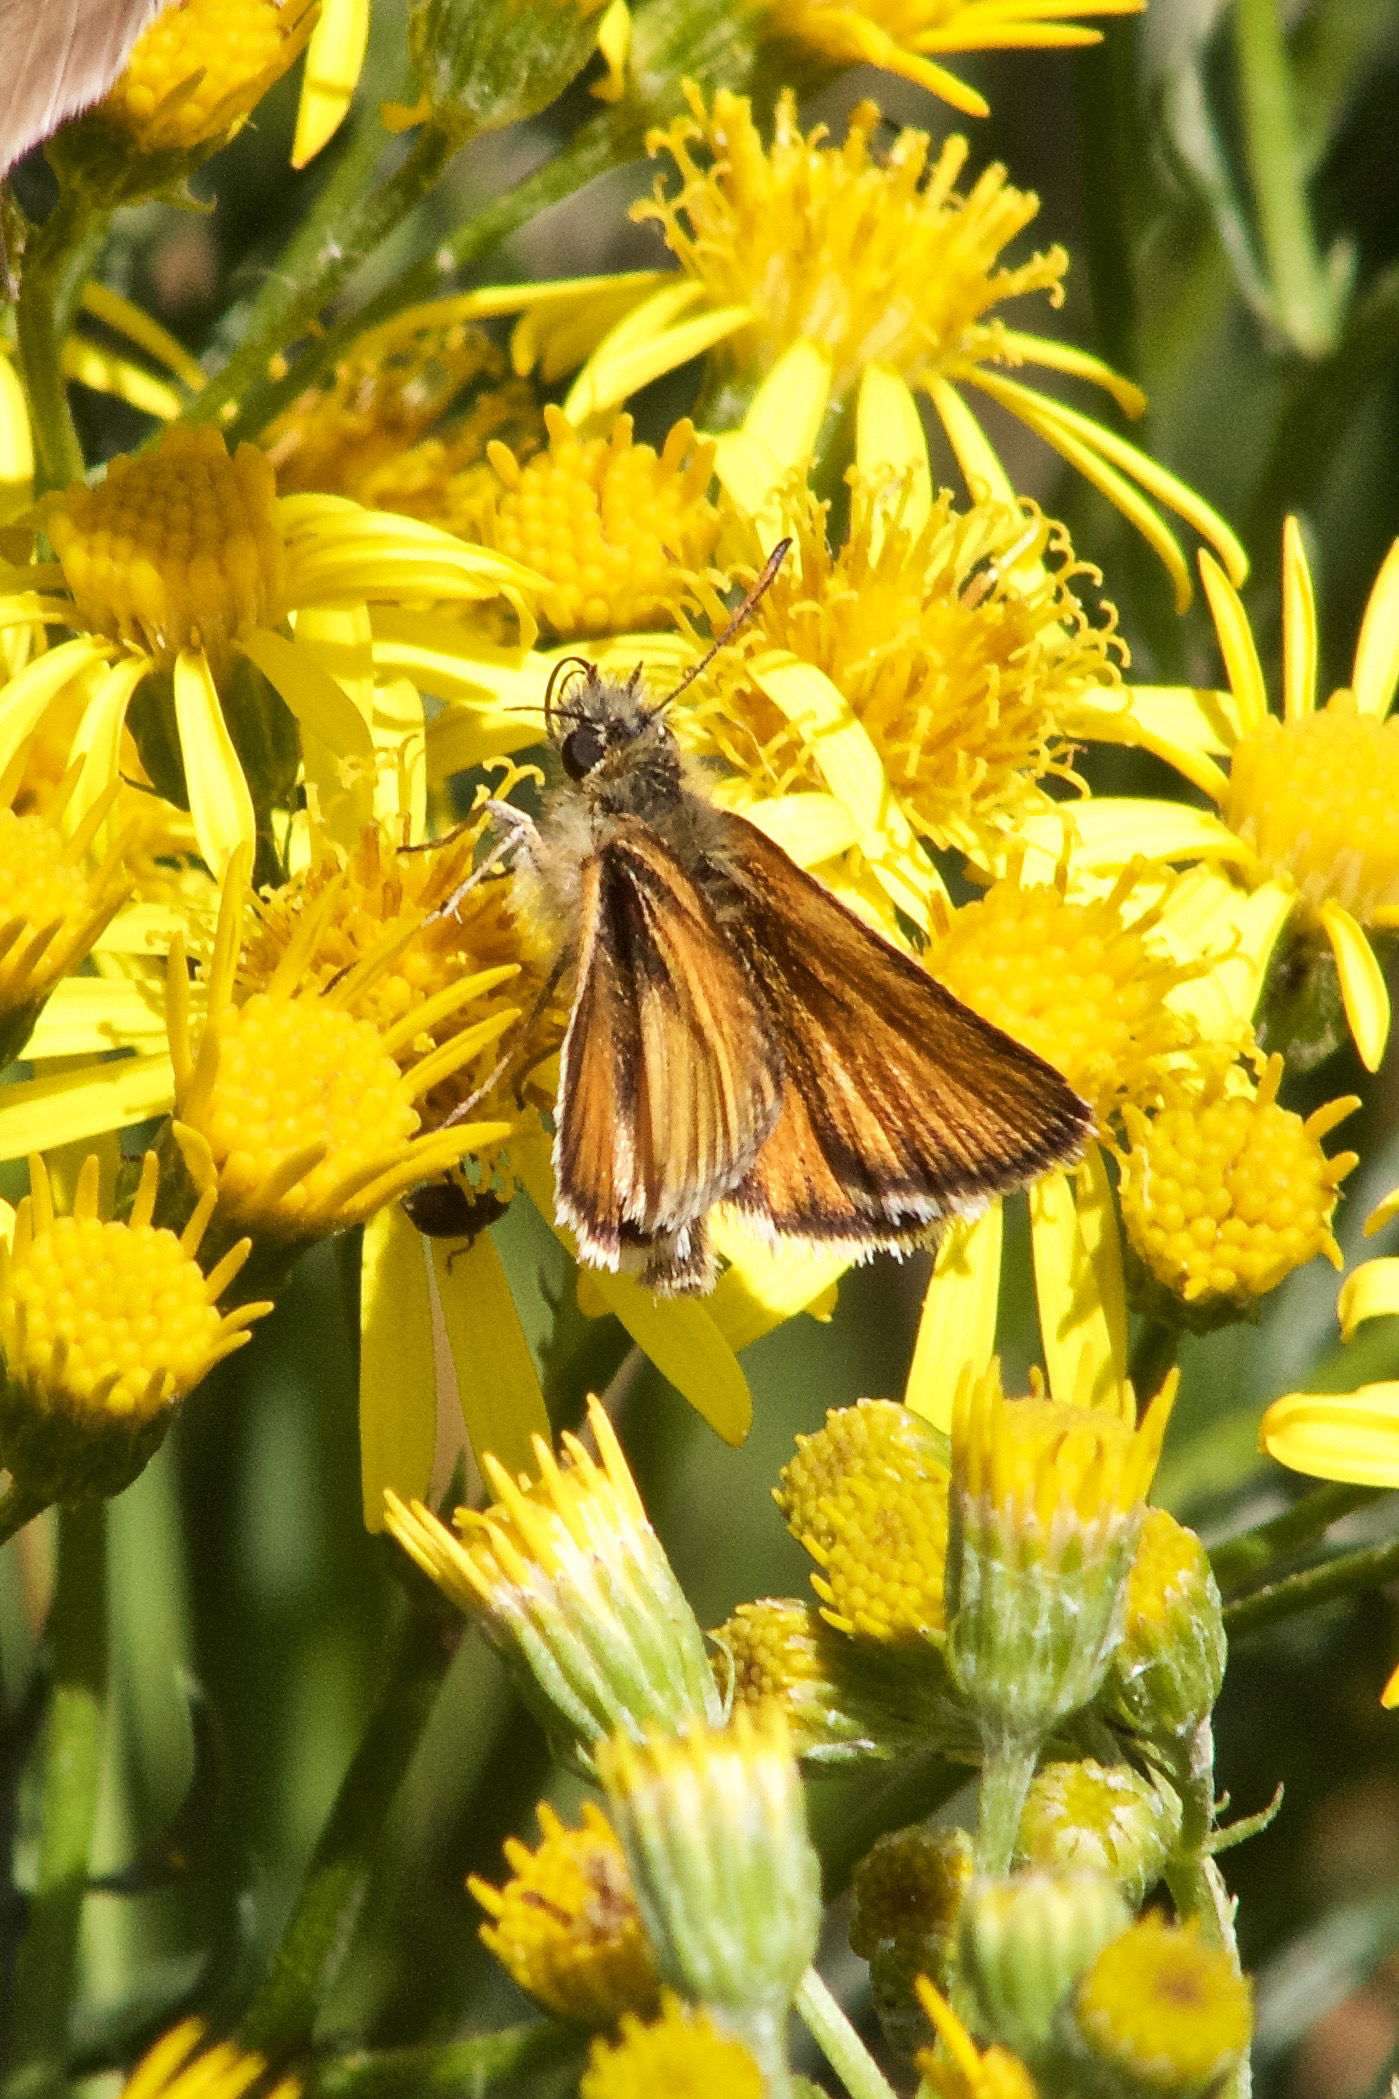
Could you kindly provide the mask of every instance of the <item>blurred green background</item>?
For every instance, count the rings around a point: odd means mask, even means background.
[[[233,2005],[280,1930],[316,1832],[382,1682],[401,1599],[396,1549],[364,1535],[358,1503],[354,1360],[356,1247],[344,1243],[307,1257],[272,1320],[191,1402],[157,1460],[111,1511],[117,1694],[99,1867],[117,1879],[89,1908],[85,2057],[96,2075],[188,2004]],[[1043,200],[1032,238],[1070,249],[1069,303],[1052,325],[1142,381],[1153,405],[1139,441],[1203,492],[1244,534],[1256,567],[1247,597],[1270,671],[1277,666],[1277,551],[1285,511],[1303,516],[1318,588],[1324,691],[1345,679],[1361,606],[1399,519],[1399,19],[1393,0],[1329,0],[1292,11],[1299,142],[1308,159],[1319,244],[1351,278],[1334,347],[1304,356],[1269,322],[1248,265],[1252,221],[1229,14],[1205,0],[1154,0],[1145,20],[1114,24],[1100,49],[966,64],[995,110],[973,133],[973,170],[992,156]],[[1280,1817],[1226,1861],[1259,1994],[1258,2089],[1308,2099],[1378,2092],[1399,2030],[1399,1720],[1376,1702],[1399,1647],[1394,1599],[1376,1595],[1251,1640],[1234,1655],[1219,1715],[1219,1786],[1245,1814],[1286,1786]],[[322,2030],[394,2045],[520,2018],[525,2008],[479,1948],[464,1873],[499,1875],[502,1837],[528,1831],[540,1791],[569,1795],[489,1655],[469,1636],[457,1656],[394,1815],[379,1879]],[[802,1318],[748,1352],[757,1426],[743,1451],[725,1450],[648,1368],[624,1377],[620,1422],[648,1504],[704,1623],[757,1593],[801,1593],[806,1567],[769,1498],[792,1437],[857,1395],[900,1393],[927,1266],[922,1258],[853,1273],[829,1325]],[[1185,1343],[1183,1399],[1169,1441],[1160,1497],[1212,1541],[1283,1508],[1299,1484],[1253,1454],[1260,1407],[1281,1391],[1399,1375],[1399,1320],[1381,1321],[1341,1357],[1332,1271],[1316,1263],[1270,1299],[1261,1325]],[[297,177],[287,167],[294,84],[284,82],[238,139],[196,177],[206,216],[150,205],[122,215],[103,273],[203,353],[218,350],[344,144]],[[1162,577],[1116,516],[1021,433],[1005,442],[1016,482],[1069,522],[1079,551],[1102,568],[1141,680],[1219,677],[1208,618],[1174,619]],[[546,1369],[556,1424],[576,1420],[586,1383],[605,1384],[623,1361],[620,1331],[580,1320],[557,1247],[522,1201],[496,1230]],[[625,207],[653,178],[641,164],[550,213],[482,264],[481,281],[636,266],[657,259],[654,230],[630,225]],[[583,110],[580,88],[546,119],[479,143],[364,278],[366,291],[550,150]],[[1399,1071],[1393,1053],[1343,1140],[1364,1154],[1343,1203],[1341,1237],[1353,1257],[1366,1209],[1399,1180]],[[30,1726],[24,1563],[11,1553],[3,1594],[7,1754],[21,1756]],[[902,82],[861,73],[808,106],[836,125],[857,94],[939,134],[957,127],[948,112]],[[1034,1346],[1023,1217],[1014,1224],[1003,1306],[1007,1377],[1022,1379]],[[401,11],[376,0],[366,108],[403,91]],[[145,434],[133,413],[84,393],[79,406],[90,457],[109,456]],[[1181,791],[1149,758],[1089,753],[1082,769],[1103,790]],[[1288,1096],[1294,1107],[1356,1089],[1363,1075],[1343,1051]],[[638,404],[643,432],[686,406],[682,380]],[[1393,1530],[1392,1501],[1342,1531],[1349,1544]],[[830,1974],[858,1991],[835,1917]]]

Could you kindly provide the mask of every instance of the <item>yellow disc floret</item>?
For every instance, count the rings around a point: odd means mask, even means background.
[[[111,804],[108,796],[67,836],[56,822],[77,775],[70,773],[55,792],[45,791],[44,805],[17,814],[12,806],[0,806],[0,1038],[5,1062],[19,1053],[32,1015],[60,978],[74,970],[129,893],[132,880],[121,865],[120,846],[97,866],[88,858],[93,835]],[[13,1035],[5,1024],[13,1017],[17,1026]]]
[[[1270,716],[1242,737],[1233,750],[1224,818],[1253,850],[1266,873],[1291,882],[1314,915],[1328,901],[1341,904],[1364,926],[1379,912],[1399,908],[1399,727],[1399,717],[1380,718],[1357,710],[1348,692],[1336,693],[1324,709],[1282,722]]]
[[[185,151],[220,143],[233,134],[266,91],[290,67],[307,39],[315,11],[308,0],[178,0],[154,19],[139,37],[126,67],[101,106],[101,115],[145,152]]]
[[[538,1809],[542,1840],[533,1851],[516,1839],[507,1840],[505,1854],[514,1876],[499,1890],[473,1875],[467,1886],[491,1916],[480,1937],[523,1991],[554,2014],[595,2028],[613,2025],[623,2012],[648,2013],[657,2003],[658,1979],[624,1855],[605,1816],[594,1802],[586,1802],[581,1828],[567,1829],[547,1803]]]
[[[954,377],[985,359],[1005,360],[1004,329],[993,310],[1005,301],[1041,289],[1059,304],[1067,255],[1057,246],[1011,268],[999,265],[1000,252],[1036,217],[1038,198],[1010,187],[1000,166],[988,167],[966,195],[956,187],[968,154],[967,140],[954,136],[935,154],[925,132],[901,130],[880,159],[870,149],[881,115],[871,102],[855,108],[843,146],[829,146],[823,126],[803,135],[790,90],[777,102],[772,147],[765,147],[747,100],[721,89],[707,111],[698,90],[690,88],[691,114],[651,137],[652,150],[668,153],[681,177],[679,190],[635,207],[635,216],[655,218],[686,273],[703,284],[713,306],[748,306],[751,316],[717,354],[741,371],[764,374],[791,343],[809,337],[829,351],[839,397],[872,362],[891,366],[913,382],[940,373]]]
[[[1190,2096],[1214,2088],[1247,2047],[1252,2024],[1250,1987],[1224,1949],[1205,1944],[1194,1922],[1178,1925],[1148,1912],[1100,1951],[1079,1985],[1075,2014],[1079,2032],[1097,2057],[1130,2079],[1133,2090]]]
[[[169,1413],[219,1359],[247,1340],[247,1326],[267,1305],[222,1315],[216,1301],[247,1255],[246,1241],[206,1276],[195,1255],[213,1204],[201,1203],[182,1236],[152,1223],[158,1184],[156,1155],[147,1153],[135,1204],[125,1221],[101,1215],[99,1161],[92,1157],[82,1169],[71,1214],[56,1213],[46,1168],[38,1157],[30,1161],[31,1193],[18,1205],[11,1242],[0,1244],[0,1348],[5,1370],[0,1395],[0,1460],[28,1487],[68,1499],[84,1492],[113,1492],[135,1475],[158,1441]]]
[[[664,2092],[668,2099],[712,2099],[721,2092],[725,2099],[762,2099],[768,2087],[758,2064],[742,2042],[724,2033],[705,2009],[687,2005],[667,1991],[660,2015],[648,2024],[630,2014],[622,2019],[620,2037],[614,2042],[595,2040],[579,2088],[579,2099],[653,2099]]]
[[[114,459],[103,482],[91,488],[79,483],[46,502],[42,521],[84,624],[92,630],[146,651],[161,665],[169,665],[183,648],[201,648],[217,663],[234,638],[254,626],[278,625],[284,613],[285,551],[274,508],[274,471],[261,451],[244,443],[231,458],[221,436],[209,428],[176,425],[148,453]]]
[[[1342,1256],[1330,1228],[1340,1182],[1356,1161],[1354,1153],[1327,1158],[1320,1137],[1358,1104],[1355,1100],[1334,1101],[1305,1120],[1276,1102],[1283,1060],[1273,1058],[1258,1089],[1217,1095],[1191,1106],[1167,1107],[1151,1118],[1129,1113],[1132,1142],[1122,1166],[1121,1203],[1130,1242],[1152,1277],[1186,1306],[1237,1312],[1247,1309],[1295,1269],[1322,1252],[1339,1268]]]
[[[487,452],[502,486],[482,529],[489,544],[548,578],[550,587],[538,601],[537,612],[546,631],[561,637],[597,636],[647,626],[672,615],[691,587],[687,572],[704,566],[713,550],[719,522],[705,491],[712,471],[713,446],[697,440],[688,420],[673,425],[661,452],[633,443],[631,417],[618,416],[609,438],[580,436],[557,407],[544,409],[550,444],[522,466],[504,444],[492,443]]]

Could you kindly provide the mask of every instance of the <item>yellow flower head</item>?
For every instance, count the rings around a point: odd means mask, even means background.
[[[267,2059],[228,2042],[207,2044],[207,2028],[199,2018],[189,2018],[179,2023],[156,2042],[132,2072],[122,2090],[121,2099],[242,2099],[257,2085],[266,2099],[300,2099],[302,2084],[291,2076],[270,2084],[266,2079]]]
[[[536,601],[542,625],[553,637],[595,637],[671,621],[693,591],[692,571],[703,568],[714,550],[719,518],[706,493],[713,466],[713,449],[685,419],[672,426],[661,452],[633,442],[631,417],[618,416],[608,437],[579,435],[557,407],[544,409],[549,445],[523,463],[501,442],[487,448],[500,485],[481,524],[485,541],[546,578],[549,586]]]
[[[1132,2089],[1180,2099],[1214,2090],[1247,2048],[1252,2029],[1251,1990],[1225,1949],[1205,1944],[1196,1921],[1175,1925],[1153,1911],[1144,1915],[1101,1950],[1079,1984],[1074,2013],[1080,2035],[1098,2060],[1132,2082]]]
[[[214,1203],[202,1200],[181,1235],[152,1222],[160,1184],[156,1154],[146,1153],[130,1217],[120,1220],[102,1216],[100,1161],[89,1157],[80,1173],[71,1213],[57,1213],[44,1161],[30,1159],[30,1194],[17,1206],[11,1239],[0,1243],[0,1348],[4,1372],[0,1396],[0,1459],[27,1489],[47,1499],[116,1493],[139,1472],[163,1436],[172,1410],[218,1361],[248,1340],[251,1323],[271,1306],[253,1303],[222,1315],[216,1302],[242,1267],[250,1247],[246,1240],[231,1249],[206,1277],[196,1258]]]
[[[1069,897],[1066,871],[1053,883],[1029,883],[1016,872],[993,884],[981,898],[945,916],[926,957],[930,972],[971,1007],[1051,1062],[1092,1106],[1102,1126],[1126,1100],[1152,1104],[1172,1092],[1176,1069],[1195,1046],[1192,1029],[1168,1004],[1168,994],[1195,972],[1173,958],[1154,934],[1159,905],[1133,905],[1138,869],[1129,865],[1106,896],[1084,900]]]
[[[919,2000],[938,2034],[941,2047],[920,2052],[916,2061],[927,2090],[940,2099],[1037,2099],[1037,2088],[1030,2072],[1021,2059],[1004,2046],[994,2045],[982,2051],[945,1998],[926,1979],[918,1985]]]
[[[312,0],[179,0],[150,23],[137,41],[126,67],[100,107],[100,115],[145,153],[184,152],[221,145],[238,130],[258,101],[291,66],[308,38],[316,13]]]
[[[104,797],[74,826],[64,827],[64,818],[78,774],[74,767],[55,786],[29,780],[23,753],[0,782],[0,1062],[7,1063],[21,1051],[37,1011],[56,983],[76,969],[133,888],[126,864],[127,839],[120,839],[99,858],[93,853],[94,840],[110,810],[111,795]]]
[[[534,1695],[543,1697],[582,1755],[616,1727],[683,1726],[697,1720],[716,1721],[722,1709],[700,1632],[648,1520],[610,1422],[595,1400],[587,1418],[600,1455],[595,1460],[575,1436],[564,1436],[562,1462],[536,1437],[537,1481],[515,1480],[487,1453],[482,1465],[495,1500],[484,1514],[458,1510],[456,1535],[418,1502],[407,1506],[392,1492],[386,1498],[387,1527],[426,1574],[526,1672]]]
[[[1322,1252],[1339,1269],[1342,1255],[1330,1228],[1340,1183],[1357,1161],[1354,1152],[1327,1158],[1319,1140],[1360,1103],[1353,1097],[1329,1103],[1305,1119],[1277,1105],[1284,1060],[1271,1057],[1257,1090],[1216,1090],[1193,1104],[1164,1108],[1149,1119],[1130,1107],[1126,1111],[1132,1143],[1122,1162],[1121,1207],[1129,1241],[1150,1274],[1193,1322],[1212,1324],[1247,1314],[1292,1271]]]
[[[843,397],[870,362],[891,366],[916,383],[935,373],[955,375],[985,359],[1005,361],[1008,348],[996,308],[1031,291],[1045,291],[1059,305],[1067,255],[1057,246],[1012,267],[1000,262],[1002,251],[1036,216],[1038,199],[1007,184],[1003,167],[991,165],[964,196],[956,188],[970,149],[963,138],[952,137],[935,156],[926,133],[901,130],[882,160],[870,150],[880,113],[868,102],[854,110],[843,147],[827,146],[824,126],[803,134],[790,90],[777,103],[772,146],[765,147],[746,99],[720,89],[709,110],[692,87],[689,114],[651,137],[651,150],[666,152],[682,179],[678,190],[634,207],[635,216],[656,219],[685,271],[703,285],[710,304],[748,308],[748,318],[724,346],[723,359],[733,372],[760,379],[789,344],[804,336],[823,346],[833,362],[833,394]]]
[[[202,1029],[196,1046],[191,1029],[191,995],[182,943],[173,949],[168,980],[168,1024],[175,1075],[176,1133],[196,1188],[213,1194],[225,1221],[267,1240],[295,1243],[345,1229],[470,1152],[486,1152],[510,1131],[508,1121],[468,1121],[421,1135],[419,1106],[438,1085],[494,1044],[520,1009],[495,1004],[482,1019],[467,1019],[461,1008],[511,974],[507,967],[480,972],[409,1006],[393,1022],[381,1026],[360,1007],[388,956],[374,954],[323,986],[309,965],[319,933],[339,900],[335,886],[322,891],[262,984],[237,1001],[235,991],[245,897],[242,873],[236,865],[225,885]],[[406,1058],[449,1014],[454,1024],[435,1049]]]
[[[630,2013],[622,2018],[619,2038],[612,2042],[600,2037],[592,2043],[588,2067],[579,2083],[579,2099],[651,2099],[662,2091],[671,2099],[712,2099],[717,2092],[729,2099],[763,2099],[768,2087],[757,2061],[742,2042],[725,2033],[706,2009],[688,2004],[667,1990],[660,2014],[648,2023]]]
[[[1158,1787],[1126,1763],[1107,1766],[1092,1759],[1045,1764],[1034,1776],[1021,1817],[1016,1849],[1031,1867],[1108,1874],[1124,1886],[1133,1902],[1140,1901],[1157,1879],[1180,1834],[1179,1799],[1169,1787]]]
[[[270,426],[262,441],[276,469],[279,490],[337,493],[373,508],[400,511],[475,537],[481,510],[497,481],[485,458],[488,441],[503,438],[520,459],[539,447],[545,435],[535,392],[527,380],[508,376],[504,355],[482,328],[416,309],[359,338],[325,383],[301,396]]]
[[[1191,1745],[1200,1723],[1210,1714],[1222,1686],[1227,1651],[1220,1595],[1208,1557],[1198,1537],[1162,1509],[1150,1508],[1143,1522],[1125,1589],[1121,1636],[1110,1663],[1106,1700],[1123,1722],[1169,1755],[1176,1742]]]
[[[968,115],[984,116],[989,109],[983,96],[936,60],[943,54],[1004,48],[1061,48],[1100,41],[1101,33],[1066,22],[1064,16],[1138,12],[1146,0],[1084,0],[1047,8],[1042,0],[769,0],[768,23],[771,36],[817,54],[837,66],[873,64],[917,83]]]
[[[810,1764],[833,1764],[925,1750],[948,1739],[948,1724],[959,1747],[968,1747],[964,1717],[950,1712],[943,1698],[944,1678],[931,1687],[922,1672],[914,1679],[897,1664],[885,1671],[867,1651],[858,1651],[811,1602],[770,1598],[739,1605],[733,1614],[710,1634],[716,1683],[730,1710],[779,1710],[787,1720],[794,1752]]]
[[[678,728],[699,756],[715,755],[740,776],[745,792],[771,796],[822,784],[820,738],[805,737],[752,676],[766,652],[783,651],[820,671],[843,696],[878,752],[889,782],[916,833],[933,844],[966,847],[988,834],[1003,835],[1043,800],[1034,783],[1069,770],[1062,725],[1085,693],[1118,684],[1120,646],[1110,624],[1091,625],[1071,587],[1086,572],[1074,561],[1064,533],[1030,506],[986,501],[961,511],[941,492],[917,531],[902,524],[887,481],[855,473],[848,531],[837,551],[826,541],[828,507],[808,499],[797,512],[796,546],[778,571],[741,642],[717,657],[701,697],[687,704]],[[712,622],[722,626],[718,602],[709,607]]]
[[[600,1808],[590,1800],[583,1804],[581,1828],[567,1828],[546,1802],[538,1810],[542,1839],[533,1852],[516,1838],[507,1839],[504,1851],[513,1876],[500,1890],[473,1875],[466,1884],[492,1920],[481,1927],[481,1938],[522,1990],[553,2014],[593,2027],[610,2027],[625,2011],[645,2016],[657,2006],[658,1980],[622,1849]]]

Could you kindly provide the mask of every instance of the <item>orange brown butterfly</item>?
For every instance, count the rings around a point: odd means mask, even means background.
[[[554,1141],[557,1216],[575,1235],[582,1260],[604,1268],[635,1270],[661,1293],[706,1291],[716,1279],[708,1216],[723,1203],[772,1236],[847,1246],[857,1256],[924,1243],[939,1220],[973,1211],[1074,1155],[1090,1129],[1090,1109],[1048,1063],[966,1007],[914,961],[851,912],[749,820],[716,805],[682,755],[666,711],[753,611],[789,547],[784,540],[713,647],[662,700],[648,697],[639,669],[618,681],[581,657],[554,666],[544,712],[565,776],[538,824],[509,803],[490,806],[517,846],[513,872],[525,905],[561,929],[550,993],[569,971],[574,987],[561,1056]]]

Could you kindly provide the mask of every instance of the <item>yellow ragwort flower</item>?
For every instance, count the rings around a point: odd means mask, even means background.
[[[146,1153],[130,1217],[120,1220],[102,1215],[100,1162],[94,1155],[84,1163],[69,1214],[56,1212],[47,1169],[37,1154],[30,1160],[30,1193],[18,1206],[9,1243],[0,1242],[0,1458],[24,1489],[48,1499],[115,1493],[135,1477],[163,1436],[173,1409],[221,1359],[248,1340],[251,1322],[272,1307],[262,1302],[220,1314],[217,1300],[241,1269],[250,1247],[246,1239],[230,1249],[206,1277],[196,1257],[214,1206],[211,1198],[200,1201],[181,1235],[152,1223],[160,1175],[155,1153]]]
[[[657,2007],[659,1982],[622,1849],[599,1806],[587,1800],[580,1828],[567,1828],[547,1802],[538,1807],[541,1841],[532,1851],[516,1838],[506,1839],[505,1856],[514,1876],[499,1890],[473,1874],[467,1887],[491,1919],[481,1929],[481,1938],[522,1990],[554,2015],[596,2028],[611,2027],[624,2012],[646,2017]]]
[[[661,2091],[671,2099],[709,2099],[721,2091],[727,2099],[763,2099],[768,2087],[758,2063],[743,2042],[724,2032],[707,2009],[686,2004],[669,1990],[663,1993],[661,2013],[648,2023],[629,2013],[622,2018],[619,2037],[613,2042],[600,2037],[592,2043],[588,2066],[579,2084],[579,2099],[652,2099]]]
[[[1226,693],[1146,692],[1123,716],[1123,739],[1144,743],[1177,766],[1218,805],[1220,821],[1200,812],[1191,835],[1178,830],[1173,858],[1194,850],[1218,856],[1225,847],[1249,886],[1278,885],[1290,899],[1301,939],[1331,949],[1355,1046],[1368,1069],[1377,1069],[1387,1039],[1391,1002],[1372,939],[1399,928],[1399,717],[1392,709],[1399,678],[1399,541],[1392,546],[1372,586],[1357,642],[1349,685],[1318,706],[1318,640],[1313,586],[1298,523],[1289,518],[1283,535],[1281,711],[1274,714],[1250,622],[1233,582],[1203,553],[1200,565],[1230,688]]]
[[[87,810],[118,776],[121,735],[131,701],[144,687],[162,718],[161,738],[180,751],[183,780],[158,784],[187,799],[200,851],[217,875],[240,845],[252,848],[257,831],[252,797],[224,715],[224,691],[239,658],[254,666],[318,743],[350,762],[373,763],[371,724],[345,684],[343,631],[321,636],[315,615],[355,608],[507,598],[531,638],[522,592],[531,579],[505,558],[408,518],[363,510],[341,498],[319,495],[275,496],[272,467],[259,449],[243,444],[233,457],[212,429],[176,425],[148,453],[114,460],[97,486],[79,483],[44,500],[38,519],[56,558],[0,571],[0,628],[41,618],[74,634],[9,681],[0,740],[0,770],[53,707],[83,696],[71,750],[85,761],[75,794],[75,814]]]
[[[1139,1902],[1155,1883],[1180,1833],[1180,1803],[1169,1787],[1159,1787],[1126,1763],[1105,1765],[1087,1757],[1077,1762],[1057,1761],[1043,1765],[1034,1776],[1020,1821],[1016,1850],[1030,1867],[1107,1874],[1124,1886],[1133,1902]]]
[[[1222,1687],[1226,1658],[1221,1598],[1207,1554],[1198,1537],[1163,1509],[1149,1508],[1142,1526],[1125,1589],[1121,1631],[1109,1668],[1105,1700],[1127,1726],[1172,1758],[1176,1744],[1185,1744],[1187,1759],[1196,1752],[1195,1732],[1208,1719]]]
[[[1074,15],[1115,15],[1140,12],[1146,0],[767,0],[767,30],[776,39],[815,53],[835,66],[873,65],[915,82],[966,114],[984,117],[990,109],[983,95],[937,61],[942,55],[985,50],[1074,47],[1101,41],[1101,31],[1080,27],[1065,18]]]
[[[435,1087],[493,1046],[520,1009],[495,1003],[479,1021],[462,1011],[515,973],[511,965],[476,972],[409,1006],[384,1026],[360,1009],[393,948],[351,966],[324,988],[308,968],[320,930],[333,914],[339,891],[332,883],[303,917],[265,981],[239,1000],[236,991],[246,883],[237,861],[225,882],[215,949],[207,974],[205,1015],[197,1044],[192,1035],[190,986],[182,940],[172,946],[168,978],[168,1028],[175,1083],[175,1133],[197,1190],[212,1193],[226,1222],[267,1240],[295,1243],[345,1229],[469,1153],[488,1151],[510,1132],[509,1120],[468,1120],[424,1134],[420,1107]],[[436,1047],[399,1062],[449,1016],[454,1024]]]
[[[43,1003],[60,979],[75,971],[134,887],[127,863],[129,840],[119,836],[100,854],[94,851],[95,839],[111,809],[110,793],[65,831],[64,818],[78,774],[74,766],[53,786],[30,778],[22,751],[0,781],[0,1065],[20,1055]]]
[[[692,424],[683,419],[672,426],[661,452],[633,442],[631,417],[617,416],[609,437],[580,435],[557,406],[544,408],[549,444],[523,464],[505,444],[492,441],[487,452],[500,484],[482,520],[481,536],[490,546],[548,579],[535,605],[543,628],[549,636],[582,639],[670,621],[693,590],[692,571],[703,569],[714,549],[719,518],[706,493],[713,469],[713,445],[696,439]]]
[[[1096,2061],[1130,2081],[1133,2090],[1161,2095],[1161,2099],[1192,2099],[1216,2088],[1247,2047],[1252,2030],[1252,1991],[1229,1954],[1221,1947],[1206,1944],[1194,1919],[1180,1925],[1150,1911],[1102,1949],[1080,1982],[1075,2001],[1075,2023]]]
[[[1003,250],[1034,220],[1038,199],[1009,185],[1000,164],[989,165],[965,193],[957,188],[970,150],[965,139],[953,136],[935,154],[927,133],[902,129],[881,157],[871,147],[880,112],[867,102],[853,111],[843,145],[828,144],[824,126],[803,134],[790,90],[777,103],[771,147],[765,146],[747,99],[719,89],[709,107],[692,85],[689,114],[651,136],[651,149],[669,155],[681,180],[673,194],[662,184],[634,215],[656,220],[694,290],[686,304],[652,296],[642,314],[629,316],[586,362],[564,406],[574,418],[614,406],[637,385],[709,347],[726,386],[712,413],[721,426],[737,421],[757,387],[795,346],[804,344],[825,364],[828,399],[841,405],[869,367],[887,368],[930,395],[966,476],[1000,492],[1006,478],[962,393],[974,389],[1025,423],[1108,496],[1165,562],[1182,605],[1190,599],[1190,566],[1156,505],[1175,512],[1219,552],[1231,576],[1243,581],[1248,563],[1238,540],[1212,509],[1175,477],[1103,424],[1008,375],[1025,364],[1036,365],[1102,386],[1129,415],[1145,408],[1141,391],[1087,352],[1008,326],[999,309],[1036,291],[1061,304],[1067,253],[1056,245],[1015,264],[1002,261]],[[704,312],[713,320],[707,342],[695,338]]]
[[[980,2051],[966,2026],[930,1982],[922,1980],[918,1989],[919,2000],[938,2034],[941,2047],[920,2052],[916,2062],[927,2089],[939,2099],[1037,2099],[1037,2088],[1032,2075],[1020,2058],[998,2043]]]
[[[1358,1161],[1355,1152],[1327,1157],[1320,1139],[1361,1104],[1355,1096],[1330,1102],[1305,1119],[1277,1104],[1284,1060],[1270,1058],[1256,1090],[1214,1089],[1195,1103],[1164,1108],[1149,1118],[1129,1106],[1125,1112],[1132,1143],[1121,1161],[1121,1210],[1129,1242],[1145,1267],[1188,1324],[1210,1325],[1251,1314],[1258,1301],[1294,1270],[1322,1252],[1339,1269],[1342,1257],[1330,1226],[1341,1181]]]
[[[268,2065],[265,2057],[242,2049],[230,2041],[207,2044],[207,2028],[202,2020],[192,2017],[182,2021],[162,2036],[139,2062],[122,2088],[121,2099],[241,2099],[260,2083],[266,2099],[299,2099],[303,2087],[298,2079],[288,2076],[273,2083],[265,2082]]]
[[[98,115],[145,153],[188,152],[220,146],[233,136],[268,89],[291,67],[310,35],[316,12],[313,0],[176,0],[144,28],[125,67],[99,108]]]

